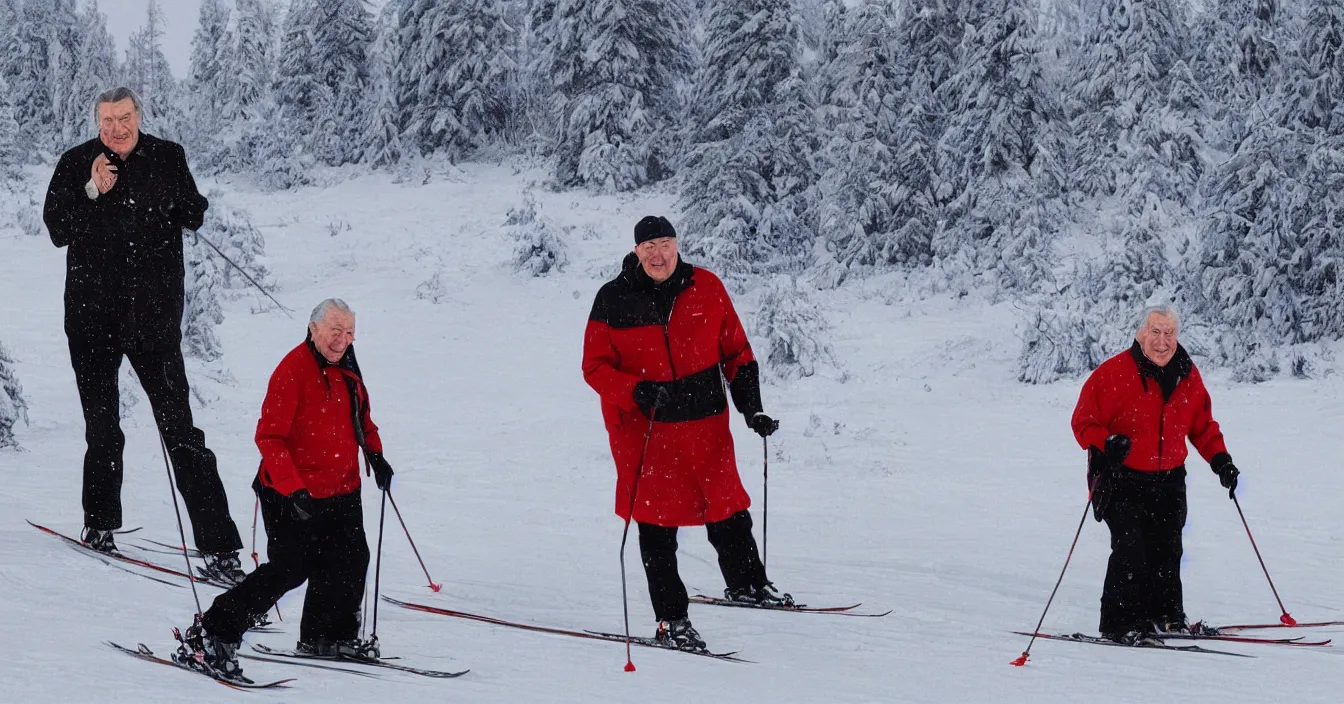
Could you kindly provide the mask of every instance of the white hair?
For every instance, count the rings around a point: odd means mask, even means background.
[[[1146,325],[1153,314],[1157,314],[1170,319],[1175,323],[1178,330],[1180,326],[1179,316],[1174,307],[1166,304],[1161,304],[1144,308],[1138,320],[1136,332],[1141,332]]]
[[[100,121],[99,110],[99,106],[106,103],[116,103],[126,99],[130,99],[137,114],[141,114],[143,110],[141,101],[138,95],[131,89],[123,86],[106,91],[98,95],[94,101],[93,112],[94,125],[98,125]]]
[[[321,302],[314,308],[310,317],[310,323],[316,324],[324,320],[330,310],[334,309],[342,313],[354,316],[353,311],[346,302],[338,298],[329,298]]]

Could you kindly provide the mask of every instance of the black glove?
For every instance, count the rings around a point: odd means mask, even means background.
[[[759,435],[764,438],[774,433],[779,427],[779,421],[773,419],[764,413],[759,412],[752,415],[747,421],[748,426]]]
[[[1234,498],[1235,492],[1238,482],[1239,471],[1228,453],[1219,453],[1211,459],[1211,468],[1219,477],[1221,485],[1229,490],[1229,499]]]
[[[1131,440],[1128,436],[1121,434],[1113,434],[1106,439],[1104,450],[1104,454],[1106,458],[1111,464],[1113,468],[1118,468],[1122,466],[1131,449]]]
[[[671,402],[671,396],[664,382],[642,381],[636,384],[633,391],[633,398],[636,404],[647,417],[653,418],[654,410],[668,406]]]
[[[390,465],[385,459],[381,453],[375,452],[367,452],[366,455],[369,465],[372,470],[376,485],[379,489],[385,491],[389,489],[391,480],[394,473]]]
[[[287,497],[290,501],[293,515],[299,521],[307,521],[316,513],[316,509],[314,505],[312,496],[307,489],[300,489],[291,494]]]

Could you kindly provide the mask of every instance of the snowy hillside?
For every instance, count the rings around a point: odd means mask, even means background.
[[[876,279],[817,295],[836,362],[805,379],[766,386],[765,408],[783,421],[771,444],[769,561],[772,579],[806,603],[895,609],[887,618],[870,619],[693,607],[691,617],[713,650],[737,650],[754,664],[722,663],[671,652],[635,650],[638,673],[623,673],[624,647],[379,607],[383,652],[429,668],[472,670],[459,680],[436,681],[388,672],[382,681],[244,660],[254,678],[298,677],[289,691],[254,695],[279,701],[632,702],[1129,702],[1147,698],[1193,702],[1337,702],[1344,683],[1338,649],[1217,644],[1255,659],[1038,642],[1027,668],[1010,667],[1041,611],[1084,507],[1084,463],[1067,427],[1078,383],[1031,386],[1016,383],[1016,310],[975,297],[886,303],[899,282]],[[441,593],[431,594],[403,536],[387,533],[382,580],[384,592],[399,598],[559,628],[620,630],[619,521],[611,512],[614,473],[595,396],[578,373],[582,331],[594,293],[630,246],[630,227],[643,214],[670,212],[673,195],[591,196],[535,190],[538,209],[567,247],[568,267],[535,279],[512,271],[515,244],[502,227],[537,172],[471,164],[422,185],[395,184],[385,175],[364,176],[326,188],[266,194],[225,184],[227,203],[247,210],[266,240],[266,263],[280,300],[300,313],[292,320],[255,295],[224,299],[220,361],[190,363],[191,380],[207,401],[196,419],[219,458],[233,514],[248,540],[257,452],[251,440],[266,380],[279,358],[302,337],[307,309],[326,296],[342,296],[358,313],[358,349],[389,458],[398,471],[393,491]],[[0,698],[9,702],[235,701],[239,695],[201,677],[134,660],[101,645],[105,639],[169,650],[172,626],[186,626],[195,609],[190,592],[110,568],[25,525],[25,517],[70,533],[78,532],[82,423],[62,330],[63,252],[6,224],[0,230],[0,333],[28,399],[30,424],[15,427],[23,451],[0,450]],[[1288,610],[1303,621],[1344,618],[1344,551],[1334,498],[1344,492],[1335,439],[1344,416],[1339,377],[1236,386],[1218,372],[1209,378],[1216,412],[1243,473],[1240,499]],[[1184,572],[1188,613],[1216,623],[1274,621],[1279,615],[1232,505],[1205,464],[1192,460]],[[140,402],[127,422],[126,516],[146,536],[172,542],[176,529],[148,403]],[[1095,631],[1107,532],[1090,519],[1045,627],[1049,631]],[[682,536],[682,573],[690,588],[712,594],[722,588],[711,548],[696,528]],[[735,417],[738,458],[761,527],[761,446]],[[655,629],[634,545],[629,551],[632,627],[645,636]],[[248,636],[251,641],[287,647],[296,639],[301,590],[281,601],[282,633]],[[736,298],[751,330],[761,289]],[[371,487],[365,525],[376,536],[378,515]]]

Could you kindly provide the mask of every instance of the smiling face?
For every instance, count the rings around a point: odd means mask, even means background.
[[[1137,333],[1136,337],[1145,356],[1159,367],[1165,367],[1175,354],[1178,344],[1178,323],[1173,317],[1157,312],[1152,312],[1144,324]]]
[[[315,348],[330,363],[338,363],[355,338],[355,318],[353,314],[344,312],[333,307],[328,309],[322,320],[310,324],[310,330]]]
[[[676,237],[661,237],[643,242],[636,246],[634,251],[645,273],[656,283],[661,283],[667,280],[675,270],[678,263],[678,246]]]
[[[99,104],[98,108],[100,141],[124,160],[137,144],[139,135],[140,115],[130,97],[116,102]]]

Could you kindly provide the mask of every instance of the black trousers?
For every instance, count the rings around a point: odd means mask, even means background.
[[[71,342],[70,353],[85,420],[86,453],[84,458],[82,495],[86,526],[103,530],[117,529],[123,525],[121,498],[125,438],[119,423],[118,375],[123,355],[128,358],[146,393],[173,464],[176,482],[191,521],[196,548],[207,553],[238,551],[242,546],[239,533],[230,515],[227,497],[220,479],[215,455],[206,447],[203,432],[194,427],[189,400],[189,389],[180,348],[126,352],[115,346],[96,346]]]
[[[639,522],[639,542],[649,590],[656,617],[660,622],[686,618],[688,614],[688,595],[677,568],[677,529]],[[752,533],[752,520],[748,511],[743,510],[724,520],[706,525],[709,540],[717,552],[719,565],[726,584],[731,589],[762,588],[769,582]]]
[[[1101,600],[1100,632],[1105,633],[1123,633],[1133,629],[1147,630],[1156,622],[1179,621],[1185,618],[1180,570],[1182,553],[1182,532],[1187,516],[1185,469],[1181,467],[1170,471],[1146,473],[1125,469],[1109,474],[1105,480],[1110,482],[1110,497],[1103,517],[1111,532],[1111,552]]]
[[[203,626],[212,635],[231,642],[239,641],[255,616],[264,615],[280,597],[308,581],[300,629],[300,641],[313,643],[321,639],[336,641],[356,638],[359,630],[361,604],[370,556],[363,525],[362,504],[359,492],[313,501],[317,512],[307,521],[296,520],[289,500],[274,490],[255,482],[267,535],[267,560],[238,585],[217,597],[203,617]]]

